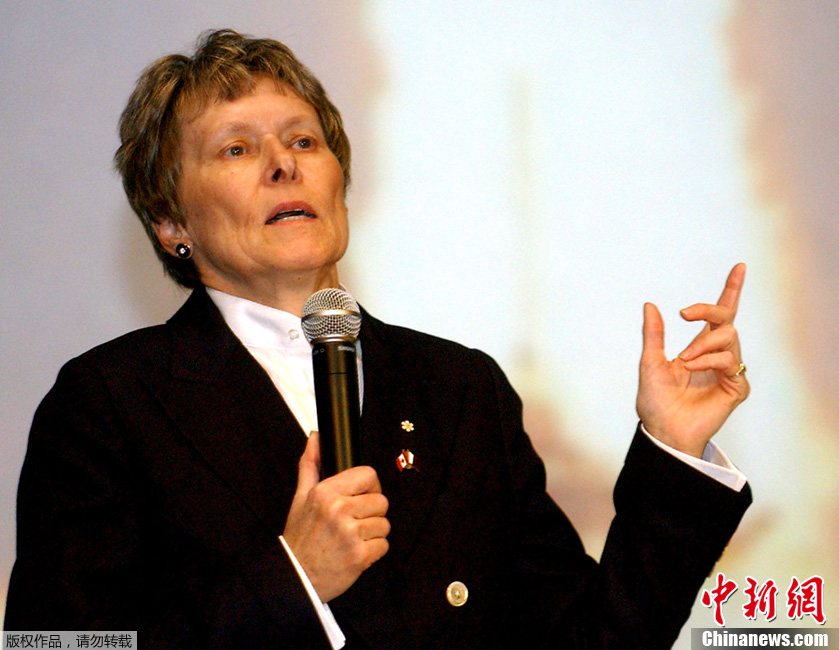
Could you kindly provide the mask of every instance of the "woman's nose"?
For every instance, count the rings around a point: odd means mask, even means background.
[[[266,173],[268,181],[272,183],[285,182],[296,180],[298,175],[296,163],[296,158],[293,151],[283,146],[280,141],[272,136],[266,140],[265,145],[267,157],[267,162]]]

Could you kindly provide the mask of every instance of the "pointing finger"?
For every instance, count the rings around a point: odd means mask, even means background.
[[[747,266],[743,263],[739,263],[732,268],[727,278],[725,287],[721,294],[717,304],[721,306],[732,308],[736,314],[743,285]]]

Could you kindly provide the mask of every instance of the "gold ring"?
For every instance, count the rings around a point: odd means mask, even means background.
[[[741,362],[739,365],[737,372],[732,376],[734,377],[738,377],[745,373],[747,368],[746,369],[746,365]]]

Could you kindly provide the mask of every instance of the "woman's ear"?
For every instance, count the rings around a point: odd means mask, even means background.
[[[171,220],[167,220],[154,223],[154,230],[158,241],[163,249],[172,256],[178,257],[177,246],[185,244],[190,247],[192,244],[190,237],[186,234],[185,229]]]

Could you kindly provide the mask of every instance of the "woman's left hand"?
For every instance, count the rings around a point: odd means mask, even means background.
[[[707,443],[719,429],[733,410],[748,396],[750,389],[742,361],[739,338],[734,323],[746,270],[745,263],[734,266],[727,279],[726,285],[716,304],[696,304],[681,310],[681,316],[688,321],[706,321],[703,330],[678,357],[669,362],[665,357],[663,320],[656,306],[648,302],[644,308],[643,347],[640,365],[639,388],[636,405],[638,415],[649,433],[670,447],[700,458]]]

